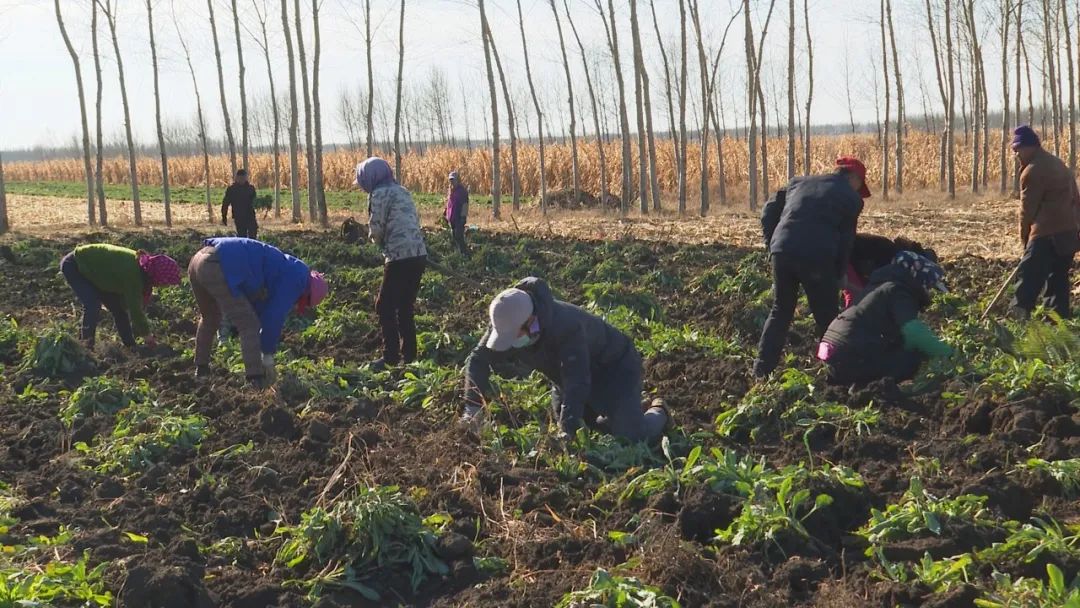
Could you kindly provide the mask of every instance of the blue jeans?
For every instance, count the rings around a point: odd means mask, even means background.
[[[122,298],[119,294],[104,292],[96,287],[80,272],[73,253],[69,253],[60,261],[60,270],[84,307],[80,333],[80,339],[86,342],[89,347],[94,347],[97,326],[100,320],[101,306],[105,306],[113,316],[117,331],[124,345],[129,347],[136,346],[128,312]]]

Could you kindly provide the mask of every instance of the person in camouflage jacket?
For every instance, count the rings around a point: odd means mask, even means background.
[[[356,182],[368,195],[368,204],[370,239],[382,249],[385,261],[383,281],[376,302],[376,311],[379,317],[384,342],[383,356],[372,364],[373,368],[380,369],[403,362],[412,362],[417,357],[417,346],[414,308],[427,258],[427,253],[416,207],[411,194],[395,181],[391,167],[383,158],[370,157],[356,167]]]

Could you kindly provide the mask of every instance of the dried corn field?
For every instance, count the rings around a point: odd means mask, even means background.
[[[419,192],[443,191],[447,173],[456,169],[474,192],[489,192],[491,183],[491,151],[489,147],[459,148],[436,147],[406,153],[402,160],[404,186]],[[868,167],[870,184],[880,184],[882,149],[874,135],[818,136],[812,140],[810,173],[829,171],[837,155],[853,155],[862,159]],[[904,187],[910,190],[937,190],[939,183],[940,135],[912,130],[904,141],[905,156]],[[82,159],[13,163],[6,167],[9,181],[83,181]],[[730,201],[745,201],[747,182],[747,150],[745,141],[728,137],[723,140],[724,185]],[[354,167],[363,157],[360,151],[340,149],[324,153],[325,186],[332,190],[345,190],[353,187]],[[549,144],[546,148],[548,189],[570,188],[573,182],[570,144]],[[657,142],[657,177],[661,190],[669,196],[677,191],[678,174],[673,141],[666,139]],[[170,183],[181,186],[198,186],[204,184],[202,157],[173,157],[169,159]],[[596,140],[579,142],[579,157],[582,185],[588,192],[599,193],[601,176]],[[534,145],[519,145],[519,161],[523,195],[539,195],[539,148]],[[768,146],[769,185],[773,188],[785,181],[786,140],[771,137]],[[268,153],[256,153],[249,160],[254,184],[261,189],[273,186],[273,156]],[[605,144],[609,192],[620,193],[620,142],[613,140]],[[958,189],[969,182],[972,150],[958,135],[956,145],[956,170]],[[127,159],[116,157],[105,161],[103,172],[106,184],[128,183]],[[697,141],[689,145],[688,187],[692,197],[700,190],[700,148]],[[161,178],[159,159],[147,156],[138,159],[139,183],[159,185]],[[210,157],[211,185],[227,185],[231,173],[227,154]],[[992,186],[999,177],[998,139],[993,135],[987,178]],[[718,157],[715,139],[708,148],[710,177],[718,191]],[[503,196],[511,192],[509,145],[502,154]],[[288,157],[282,155],[282,187],[288,187]],[[796,166],[803,167],[802,150],[797,147]],[[300,188],[307,188],[306,172],[301,171]],[[637,165],[635,153],[633,184],[637,184]],[[301,168],[306,163],[301,153]]]

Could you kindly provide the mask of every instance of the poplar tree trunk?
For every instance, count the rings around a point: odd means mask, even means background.
[[[805,109],[805,118],[804,122],[805,126],[803,144],[803,173],[808,176],[811,172],[811,154],[810,150],[811,138],[811,108],[813,96],[814,77],[813,74],[813,48],[808,13],[808,4],[809,0],[804,0],[803,6],[804,12],[804,19],[807,47],[808,79],[808,90]]]
[[[87,190],[86,194],[87,198],[88,224],[92,226],[96,224],[94,204],[94,173],[91,167],[89,129],[87,119],[85,97],[79,58],[72,45],[63,21],[59,0],[54,0],[55,12],[58,25],[74,67],[80,107],[80,113],[83,135],[84,169]]]
[[[366,115],[366,149],[367,157],[373,156],[373,136],[374,129],[373,118],[374,100],[375,94],[373,86],[372,47],[371,20],[371,0],[364,0],[363,4],[365,16],[365,44],[367,65],[368,89]]]
[[[580,206],[581,200],[581,190],[576,129],[576,110],[574,98],[573,85],[560,17],[554,0],[548,0],[555,20],[559,39],[560,49],[567,86],[569,117],[569,131],[571,143],[572,176],[573,182],[574,198]]]
[[[631,149],[631,138],[626,103],[626,95],[618,46],[616,18],[613,1],[608,0],[608,16],[605,15],[601,0],[594,0],[603,22],[608,46],[611,53],[615,71],[618,96],[620,126],[622,138],[622,150],[621,155],[622,173],[621,212],[624,216],[628,213],[629,205],[629,198],[632,192]]]
[[[294,18],[296,34],[296,45],[299,70],[301,77],[301,83],[304,106],[304,140],[305,160],[307,172],[308,217],[310,222],[315,222],[318,217],[318,205],[316,188],[315,159],[313,136],[313,119],[311,101],[311,93],[303,34],[302,16],[300,0],[294,0]],[[400,179],[400,175],[395,172],[396,176]]]
[[[709,175],[708,152],[709,124],[709,111],[711,104],[708,77],[709,72],[707,59],[704,49],[704,43],[701,30],[698,0],[689,0],[692,23],[695,31],[698,52],[700,81],[702,102],[702,118],[700,128],[700,204],[699,213],[701,217],[706,216],[710,207],[709,194]]]
[[[0,235],[7,233],[10,229],[9,217],[7,207],[6,190],[3,164],[2,151],[0,151]]]
[[[955,118],[955,79],[952,37],[952,27],[951,8],[952,0],[944,0],[945,12],[946,53],[947,75],[947,92],[946,143],[947,173],[947,191],[950,199],[955,199],[955,160],[954,156],[955,138],[954,130]]]
[[[1056,47],[1053,43],[1053,35],[1056,23],[1051,14],[1050,0],[1043,0],[1044,49],[1045,67],[1046,65],[1045,79],[1049,85],[1049,92],[1051,111],[1051,117],[1054,139],[1054,151],[1056,155],[1061,156],[1061,136],[1058,87],[1055,72],[1055,63],[1054,56]]]
[[[1001,43],[1002,47],[1001,64],[1002,99],[1003,97],[1001,132],[999,149],[1000,163],[1000,183],[999,194],[1004,195],[1007,189],[1008,177],[1008,155],[1007,150],[1008,132],[1010,124],[1010,115],[1009,58],[1009,36],[1011,21],[1011,14],[1014,8],[1012,0],[1002,0],[1001,25]]]
[[[679,0],[680,20],[680,42],[681,64],[679,86],[679,152],[678,183],[679,213],[680,217],[685,216],[688,194],[687,174],[688,168],[688,143],[686,117],[688,70],[688,62],[686,16],[686,0]]]
[[[153,74],[156,130],[161,162],[163,201],[166,228],[172,226],[172,221],[167,152],[161,118],[161,99],[159,81],[159,75],[154,30],[152,0],[146,1]]]
[[[931,40],[938,87],[946,117],[946,125],[942,130],[939,154],[939,187],[941,191],[946,191],[947,168],[950,161],[946,158],[949,152],[949,141],[952,123],[950,117],[950,95],[946,85],[947,77],[943,68],[946,61],[941,55],[938,41],[937,32],[930,0],[925,0],[925,6],[928,28]],[[949,71],[951,76],[951,63],[949,63]],[[950,29],[946,27],[946,35]],[[945,0],[946,4],[952,0]]]
[[[236,0],[231,0],[231,4],[236,41],[239,73],[239,87],[241,106],[241,150],[242,166],[246,171],[249,167],[249,125],[246,92],[245,76],[246,72],[243,55],[240,24]]]
[[[288,16],[288,0],[281,0],[281,13],[283,30],[286,44],[289,72],[290,112],[289,140],[290,160],[290,188],[292,200],[292,221],[299,224],[302,220],[302,212],[299,185],[300,181],[299,168],[299,162],[297,156],[299,146],[298,139],[298,105],[294,56],[291,32]]]
[[[540,185],[540,202],[541,212],[546,214],[547,208],[546,163],[545,154],[544,119],[540,104],[537,97],[532,74],[525,32],[523,15],[520,0],[516,0],[521,37],[528,85],[537,117],[540,167],[539,181]]]
[[[187,66],[192,82],[197,104],[197,117],[199,133],[199,139],[201,147],[203,162],[205,202],[208,220],[212,224],[216,223],[211,199],[210,186],[209,152],[200,90],[191,58],[190,50],[183,34],[180,29],[174,11],[173,16],[173,23],[177,33],[178,39],[183,49]],[[265,20],[264,27],[265,33]]]
[[[1016,90],[1014,111],[1015,121],[1020,122],[1022,96],[1021,59],[1023,45],[1020,36],[1023,24],[1023,12],[1024,0],[1017,0],[1016,11],[1015,31],[1017,39],[1015,51],[1015,76]],[[1020,161],[1014,157],[1013,162],[1012,196],[1019,196]],[[1012,124],[1006,125],[1006,139],[1008,136],[1008,129]]]
[[[116,25],[115,12],[110,1],[102,5],[99,0],[99,5],[106,17],[110,30],[117,65],[123,111],[129,163],[129,177],[131,185],[134,221],[137,226],[142,226],[141,204],[139,198],[138,179],[135,148],[130,117],[130,106],[128,102],[125,77],[123,66],[122,54],[119,47]]]
[[[263,51],[270,88],[273,129],[272,147],[273,157],[273,209],[275,218],[280,218],[281,214],[280,200],[281,178],[280,155],[280,114],[268,39],[267,16],[260,12],[256,3],[255,7],[261,27],[262,38],[259,46]]]
[[[312,68],[312,102],[314,117],[314,173],[315,181],[313,187],[316,194],[319,218],[321,226],[325,228],[329,226],[328,213],[323,183],[323,152],[321,108],[319,93],[319,79],[321,52],[321,37],[319,19],[320,4],[321,0],[312,0],[312,12],[314,47],[314,54]]]
[[[492,66],[491,48],[488,23],[486,16],[484,0],[478,0],[481,22],[481,29],[485,59],[485,63],[492,117],[492,196],[493,214],[495,219],[499,219],[501,196],[500,161],[499,125],[498,116],[498,100]]]
[[[637,0],[630,0],[631,30],[635,91],[635,104],[637,128],[638,168],[638,192],[640,212],[644,215],[649,212],[648,183],[648,168],[645,143],[645,127],[642,76],[644,69],[643,63],[640,53],[640,37],[638,29],[637,10]]]
[[[896,88],[897,110],[895,128],[895,187],[898,195],[903,193],[904,151],[903,143],[905,130],[906,112],[903,85],[903,81],[894,31],[892,9],[892,0],[886,0],[886,13],[890,45],[892,50],[892,56]]]
[[[756,109],[755,56],[752,23],[750,15],[750,0],[743,0],[744,28],[744,43],[746,56],[748,85],[747,90],[748,100],[747,104],[749,125],[747,133],[748,159],[748,198],[751,211],[755,210],[758,198],[758,174],[757,165],[758,161],[757,146],[757,116]]]
[[[1072,41],[1066,0],[1061,0],[1060,4],[1061,24],[1065,41],[1068,74],[1069,102],[1068,119],[1069,123],[1068,128],[1068,162],[1070,169],[1075,173],[1077,164],[1076,143],[1076,90],[1074,70],[1074,61],[1072,53]]]
[[[601,127],[596,93],[594,89],[592,77],[584,47],[572,18],[567,0],[563,0],[565,13],[581,55],[591,106],[594,123],[595,135],[599,162],[600,188],[599,199],[602,208],[606,208],[608,193],[608,181],[606,159],[603,134]]]
[[[669,137],[672,142],[677,174],[683,161],[680,152],[680,138],[676,126],[676,111],[672,91],[672,78],[670,64],[659,27],[655,7],[655,0],[650,0],[650,8],[652,16],[654,29],[664,68],[664,86],[666,99],[668,107],[668,119]]]
[[[96,2],[91,2],[92,20],[92,44],[96,81],[96,141],[95,152],[96,162],[94,174],[94,184],[97,196],[99,222],[103,227],[108,225],[108,217],[105,192],[103,182],[103,146],[102,111],[103,81],[98,41],[98,7]]]
[[[404,51],[405,0],[401,0],[399,20],[399,42],[398,65],[396,85],[395,119],[394,136],[395,168],[395,174],[399,180],[403,179],[401,172],[401,140],[402,90]],[[498,219],[498,206],[493,196],[494,215]],[[497,130],[497,126],[493,125],[493,129]]]
[[[795,68],[795,0],[789,0],[788,77],[788,86],[787,97],[788,105],[787,138],[787,176],[790,181],[795,175],[795,150],[796,146],[795,127],[795,84],[794,80]]]
[[[889,128],[891,100],[889,77],[889,49],[886,36],[886,0],[880,0],[880,34],[882,58],[882,70],[884,78],[885,109],[884,116],[884,125],[881,135],[882,165],[881,192],[883,200],[889,200]]]
[[[214,0],[207,0],[214,47],[218,78],[220,102],[224,121],[224,125],[229,152],[230,168],[234,176],[237,170],[235,141],[232,129],[231,117],[229,113],[224,83],[224,76],[214,10]]]
[[[499,77],[506,107],[508,127],[510,140],[511,164],[512,209],[517,212],[520,208],[521,188],[518,149],[517,120],[508,84],[493,35],[485,20],[485,33]]]

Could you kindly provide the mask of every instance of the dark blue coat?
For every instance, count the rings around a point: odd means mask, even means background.
[[[262,353],[273,354],[277,349],[285,318],[308,288],[310,269],[300,260],[272,246],[257,240],[237,237],[219,237],[206,240],[204,244],[215,247],[225,279],[233,296],[248,298],[259,317],[261,328],[260,337]]]
[[[846,176],[840,173],[795,178],[784,188],[777,191],[764,207],[761,219],[766,245],[771,254],[785,254],[802,259],[834,264],[839,277],[846,268],[847,261],[855,236],[858,218],[863,208],[863,199],[851,186]]]

